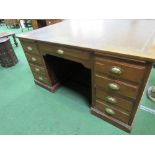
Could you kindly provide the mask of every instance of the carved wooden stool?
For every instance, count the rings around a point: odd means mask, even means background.
[[[0,63],[2,67],[10,67],[15,65],[18,61],[18,60],[13,49],[11,44],[9,38],[0,38]]]

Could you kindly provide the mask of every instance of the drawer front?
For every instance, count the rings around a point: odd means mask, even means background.
[[[35,74],[33,73],[35,79],[45,84],[50,85],[51,83],[48,77],[41,74]]]
[[[45,68],[32,64],[29,64],[32,71],[33,72],[37,74],[44,74],[42,75],[47,76],[47,73]]]
[[[44,61],[42,57],[37,55],[32,55],[31,53],[31,55],[27,53],[25,53],[26,56],[29,62],[29,63],[34,64],[35,64],[39,65],[44,66]]]
[[[90,58],[90,52],[78,50],[78,49],[67,48],[59,46],[52,45],[46,44],[38,44],[38,45],[40,52],[44,54],[45,53],[46,55],[46,53],[50,54],[50,53],[59,57],[63,57],[68,58],[68,57],[80,59],[85,60],[89,60]]]
[[[127,124],[128,124],[129,120],[129,114],[126,113],[110,106],[105,104],[105,103],[98,100],[96,100],[95,107],[95,108],[102,112],[108,116],[119,120]]]
[[[95,82],[97,87],[102,88],[106,91],[110,93],[116,94],[120,94],[120,95],[128,97],[134,99],[136,99],[138,92],[138,86],[134,86],[117,80],[112,80],[106,77],[98,75],[96,75],[95,78]]]
[[[132,110],[133,104],[131,101],[120,98],[111,94],[109,94],[104,91],[100,89],[96,89],[96,97],[104,102],[108,105],[115,106],[117,106],[129,112],[133,111]]]
[[[22,46],[25,52],[31,53],[34,54],[39,54],[39,52],[35,43],[30,43],[32,42],[28,43],[30,42],[21,42],[22,44]]]
[[[139,83],[143,80],[146,69],[146,67],[142,65],[136,65],[131,63],[121,62],[111,59],[113,60],[101,58],[96,58],[95,61],[95,71],[98,72],[114,77],[114,78],[126,80],[134,82]]]

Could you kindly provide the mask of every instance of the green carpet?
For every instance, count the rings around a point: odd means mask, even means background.
[[[0,67],[0,134],[16,134],[14,135],[23,134],[88,134],[96,134],[94,135],[103,134],[112,134],[123,135],[127,133],[100,119],[92,115],[91,115],[89,106],[87,101],[84,96],[73,90],[65,87],[61,87],[56,93],[52,93],[34,84],[33,77],[26,59],[21,46],[17,47],[13,46],[13,47],[19,60],[19,63],[13,67],[9,68],[4,68]],[[131,134],[155,134],[155,115],[139,109],[136,115],[134,122],[133,129]],[[146,106],[155,110],[155,104],[148,100],[144,92],[144,94],[141,103]],[[20,29],[8,29],[4,26],[0,26],[0,32],[9,31],[15,32],[17,34],[22,33]],[[152,70],[149,82],[149,86],[150,85],[155,83],[155,70]],[[24,29],[24,33],[29,30]]]

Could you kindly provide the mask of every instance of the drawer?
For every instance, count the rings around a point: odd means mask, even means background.
[[[128,124],[130,116],[129,118],[129,114],[119,110],[108,105],[103,102],[102,102],[98,100],[96,100],[95,107],[95,108],[101,112],[102,112],[108,116],[119,120],[120,121],[124,122],[124,123]]]
[[[45,68],[32,64],[29,64],[32,71],[33,72],[37,74],[44,74],[42,75],[47,76],[47,72]]]
[[[104,102],[109,105],[114,106],[112,105],[117,106],[125,110],[131,112],[132,110],[133,104],[134,103],[128,100],[123,99],[108,93],[107,93],[104,91],[100,89],[96,89],[96,97]]]
[[[29,42],[24,42],[22,41],[21,43],[24,50],[26,52],[34,54],[39,54],[39,52],[35,43]]]
[[[117,94],[128,97],[134,99],[136,99],[138,92],[138,86],[134,86],[130,84],[125,83],[118,80],[113,80],[109,78],[103,76],[97,75],[95,77],[96,88],[97,87],[101,88],[108,92],[113,94]]]
[[[38,44],[39,50],[41,53],[46,54],[50,54],[50,53],[56,56],[60,57],[69,58],[67,57],[75,58],[83,60],[90,60],[91,53],[87,51],[77,50],[79,49],[68,48],[60,46],[45,44]]]
[[[117,79],[121,79],[138,83],[142,82],[146,69],[147,68],[143,65],[138,65],[134,64],[131,62],[119,62],[118,60],[112,59],[108,59],[100,58],[96,57],[95,62],[95,71],[107,75],[111,76]]]
[[[33,74],[35,79],[45,84],[50,85],[51,83],[49,78],[48,77],[41,74]]]
[[[26,56],[28,61],[29,61],[29,63],[34,64],[41,65],[39,66],[44,66],[44,61],[42,57],[43,56],[29,54],[27,53],[25,53]]]

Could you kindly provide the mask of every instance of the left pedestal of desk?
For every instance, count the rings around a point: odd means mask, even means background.
[[[11,44],[9,38],[0,38],[0,63],[2,67],[10,67],[15,65],[18,61],[18,60],[13,49]]]
[[[54,79],[54,75],[51,75],[50,76],[51,72],[50,70],[50,74],[46,65],[46,63],[43,56],[39,51],[39,50],[35,41],[31,40],[20,40],[25,53],[25,55],[27,59],[33,75],[35,83],[51,91],[54,91],[58,85],[55,78]]]

